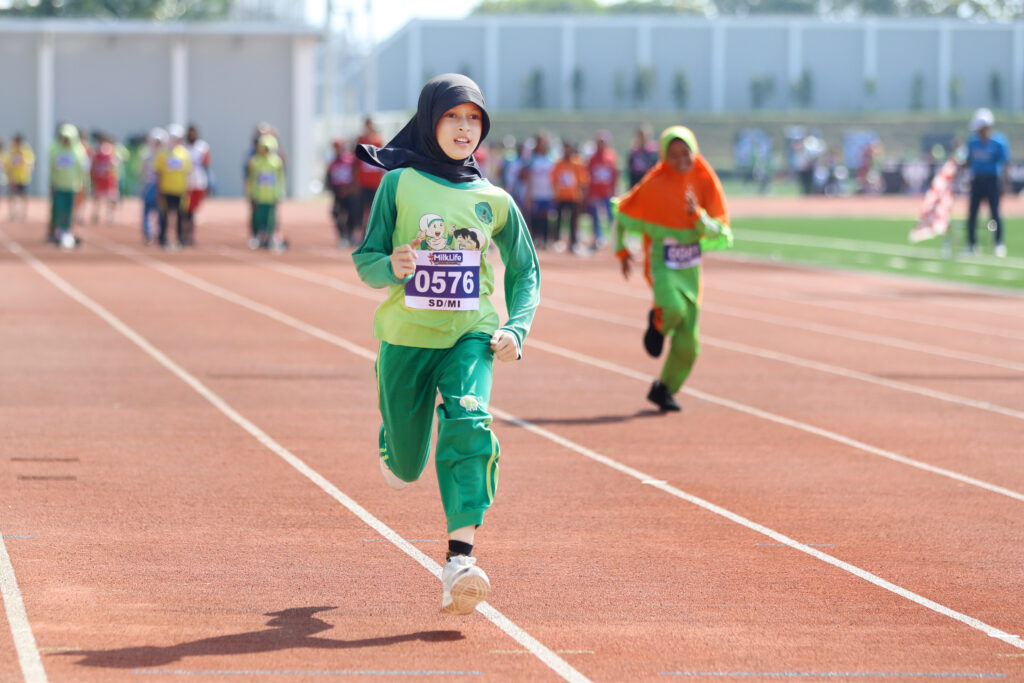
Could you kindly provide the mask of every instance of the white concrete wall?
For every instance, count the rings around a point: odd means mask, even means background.
[[[689,111],[742,112],[751,109],[751,80],[770,75],[776,86],[763,108],[778,110],[798,108],[790,89],[805,70],[812,75],[812,109],[822,111],[907,111],[911,106],[912,83],[917,76],[923,77],[922,108],[944,111],[952,108],[949,95],[950,81],[957,76],[963,84],[958,110],[990,105],[988,81],[995,70],[1003,84],[1003,108],[1018,112],[1024,109],[1024,22],[985,24],[949,19],[872,19],[840,21],[798,17],[722,17],[714,19],[659,15],[582,16],[516,15],[446,20],[414,20],[379,47],[377,90],[380,110],[409,109],[429,70],[454,69],[467,64],[498,109],[524,109],[523,89],[528,75],[537,68],[543,72],[545,108],[572,109],[571,75],[577,67],[583,73],[582,109],[605,111],[636,107],[631,88],[638,66],[654,68],[654,93],[638,108],[665,112],[677,108],[672,92],[675,74],[685,72],[690,88]],[[615,77],[625,81],[626,98],[615,101]],[[869,78],[876,79],[876,95],[870,99],[864,85]]]
[[[242,192],[242,163],[256,123],[265,120],[278,128],[288,160],[288,187],[293,197],[310,195],[315,159],[311,132],[315,126],[313,53],[319,34],[311,28],[258,24],[159,24],[143,22],[99,23],[95,22],[0,20],[0,92],[5,93],[0,110],[0,136],[6,143],[15,132],[22,132],[43,160],[57,124],[69,120],[87,132],[103,130],[122,140],[171,123],[196,123],[210,146],[218,194],[234,197]],[[45,164],[39,163],[33,185],[35,192],[45,192],[47,180]]]

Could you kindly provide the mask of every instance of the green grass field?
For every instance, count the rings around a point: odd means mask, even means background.
[[[938,238],[911,245],[907,238],[912,223],[906,220],[888,219],[796,218],[744,218],[734,221],[735,247],[731,252],[797,264],[874,271],[967,283],[1024,291],[1024,219],[1004,219],[1004,235],[1010,256],[998,259],[992,255],[992,234],[979,226],[979,250],[976,256],[963,256],[964,234],[963,221],[954,221],[951,240]]]

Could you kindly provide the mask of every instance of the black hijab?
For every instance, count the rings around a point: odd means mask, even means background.
[[[359,145],[356,152],[358,158],[372,165],[389,170],[397,168],[410,167],[455,182],[466,182],[482,178],[483,175],[472,154],[464,160],[452,160],[441,148],[437,141],[435,132],[438,122],[446,111],[462,103],[472,103],[479,107],[482,113],[482,127],[480,143],[486,138],[490,127],[482,93],[476,83],[466,76],[459,74],[443,74],[428,81],[420,93],[416,114],[412,118],[391,141],[381,148],[364,144]]]

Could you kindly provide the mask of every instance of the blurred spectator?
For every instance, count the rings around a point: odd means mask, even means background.
[[[355,230],[361,219],[359,212],[359,189],[355,178],[356,158],[343,139],[336,139],[333,144],[335,155],[327,168],[324,187],[332,193],[333,199],[331,214],[336,230],[338,248],[345,248],[352,244]]]
[[[848,170],[841,160],[836,152],[832,151],[826,157],[824,166],[820,168],[820,172],[823,177],[821,184],[823,194],[827,196],[840,196],[846,194],[846,182],[849,176]]]
[[[651,139],[650,128],[645,123],[636,129],[634,140],[629,152],[627,170],[630,187],[636,185],[643,177],[659,160],[659,152],[657,143]]]
[[[286,250],[288,246],[277,223],[276,216],[277,204],[284,195],[285,189],[284,162],[277,153],[277,140],[273,135],[264,134],[257,141],[257,151],[249,163],[249,172],[246,188],[247,194],[254,206],[254,219],[256,230],[257,247],[280,252]]]
[[[1008,141],[1002,133],[993,131],[994,117],[991,111],[983,108],[976,111],[970,124],[971,134],[967,141],[965,166],[971,171],[969,210],[967,222],[967,252],[973,254],[976,249],[976,232],[977,218],[981,203],[987,201],[992,219],[995,223],[994,254],[1000,257],[1006,256],[1006,248],[1003,239],[1003,222],[1000,213],[1000,198],[1009,181],[1008,175],[1008,164],[1010,160],[1010,150]]]
[[[525,185],[526,206],[529,217],[529,224],[536,247],[544,250],[548,244],[551,215],[554,208],[554,186],[552,182],[552,171],[554,163],[550,156],[547,136],[542,133],[536,136],[534,146],[528,160],[524,163],[521,173],[521,178]]]
[[[769,191],[773,173],[772,166],[772,144],[771,137],[763,130],[754,128],[742,129],[737,135],[733,150],[734,162],[743,175],[744,183],[753,183],[757,188],[758,193],[765,194]]]
[[[188,181],[188,197],[185,218],[185,234],[182,241],[187,246],[194,245],[195,219],[199,207],[205,198],[209,185],[209,169],[211,162],[211,153],[209,144],[200,138],[197,126],[191,123],[187,129],[185,144],[191,158],[192,166]]]
[[[359,189],[360,215],[360,225],[364,232],[371,207],[385,170],[367,163],[361,160],[357,160],[356,173],[357,184]],[[379,147],[383,146],[383,140],[372,118],[368,116],[364,120],[363,130],[357,140],[357,144],[365,144]]]
[[[807,135],[806,137],[794,139],[792,143],[793,147],[792,156],[795,170],[803,195],[809,195],[816,193],[815,173],[818,162],[825,150],[824,142],[819,138],[813,135]]]
[[[514,137],[508,135],[503,142],[504,152],[501,160],[499,177],[504,188],[521,208],[526,206],[526,187],[522,175],[526,154],[526,147],[524,143],[517,143]]]
[[[172,124],[167,127],[168,144],[159,154],[154,165],[157,178],[159,221],[158,243],[165,249],[177,249],[183,245],[183,224],[188,198],[188,178],[191,171],[191,158],[184,144],[185,129],[180,124]],[[175,241],[168,241],[168,231],[169,215],[172,211],[175,216]]]
[[[864,144],[861,149],[859,162],[856,173],[857,185],[857,193],[862,194],[877,194],[883,190],[883,183],[879,169],[881,144],[876,140]]]
[[[5,168],[0,170],[0,177],[6,172],[9,188],[9,207],[11,220],[27,220],[27,198],[28,186],[31,181],[35,164],[35,156],[31,146],[25,143],[21,134],[17,133],[13,136],[11,147],[2,164]],[[20,211],[16,210],[20,204]]]
[[[158,199],[157,176],[155,166],[155,161],[166,144],[168,136],[163,128],[153,128],[147,136],[146,147],[142,154],[141,173],[141,193],[143,204],[142,229],[144,242],[149,245],[153,240],[154,228],[151,216],[159,210]]]
[[[579,217],[589,181],[589,174],[586,167],[579,158],[575,146],[567,141],[563,143],[563,156],[552,168],[551,177],[554,188],[554,196],[556,204],[556,218],[554,238],[560,240],[562,227],[568,217],[569,236],[568,250],[574,253],[581,253],[578,237],[578,229]]]
[[[90,165],[90,175],[93,204],[92,217],[92,224],[98,223],[102,204],[107,205],[106,222],[112,225],[120,194],[121,159],[116,150],[111,137],[103,132],[95,132],[94,137],[94,143]]]
[[[595,148],[587,163],[590,180],[586,199],[587,209],[591,218],[594,236],[594,249],[601,249],[607,242],[604,232],[606,227],[610,231],[612,218],[611,207],[611,198],[615,195],[618,179],[618,157],[611,145],[611,135],[608,131],[602,130],[595,135]]]
[[[925,191],[932,176],[931,168],[929,162],[925,160],[908,160],[903,162],[901,171],[904,184],[908,192],[915,194],[919,194]]]
[[[49,157],[50,166],[52,234],[47,238],[64,248],[73,248],[78,245],[78,240],[73,231],[75,204],[75,197],[84,187],[87,174],[87,157],[78,139],[79,131],[73,124],[65,123],[58,128],[58,139],[50,150]]]

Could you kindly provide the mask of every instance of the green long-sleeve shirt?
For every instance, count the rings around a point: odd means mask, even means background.
[[[425,348],[448,348],[470,331],[492,333],[499,328],[499,316],[489,297],[494,292],[493,243],[505,266],[504,289],[509,321],[500,327],[514,334],[522,350],[539,301],[540,278],[537,254],[520,211],[508,193],[484,180],[455,183],[407,167],[385,173],[370,212],[366,236],[353,255],[359,277],[371,287],[390,289],[387,299],[378,307],[374,321],[374,336],[391,344]],[[389,258],[395,247],[410,243],[419,252],[417,272],[402,280],[395,276]],[[479,257],[479,271],[473,265]]]

